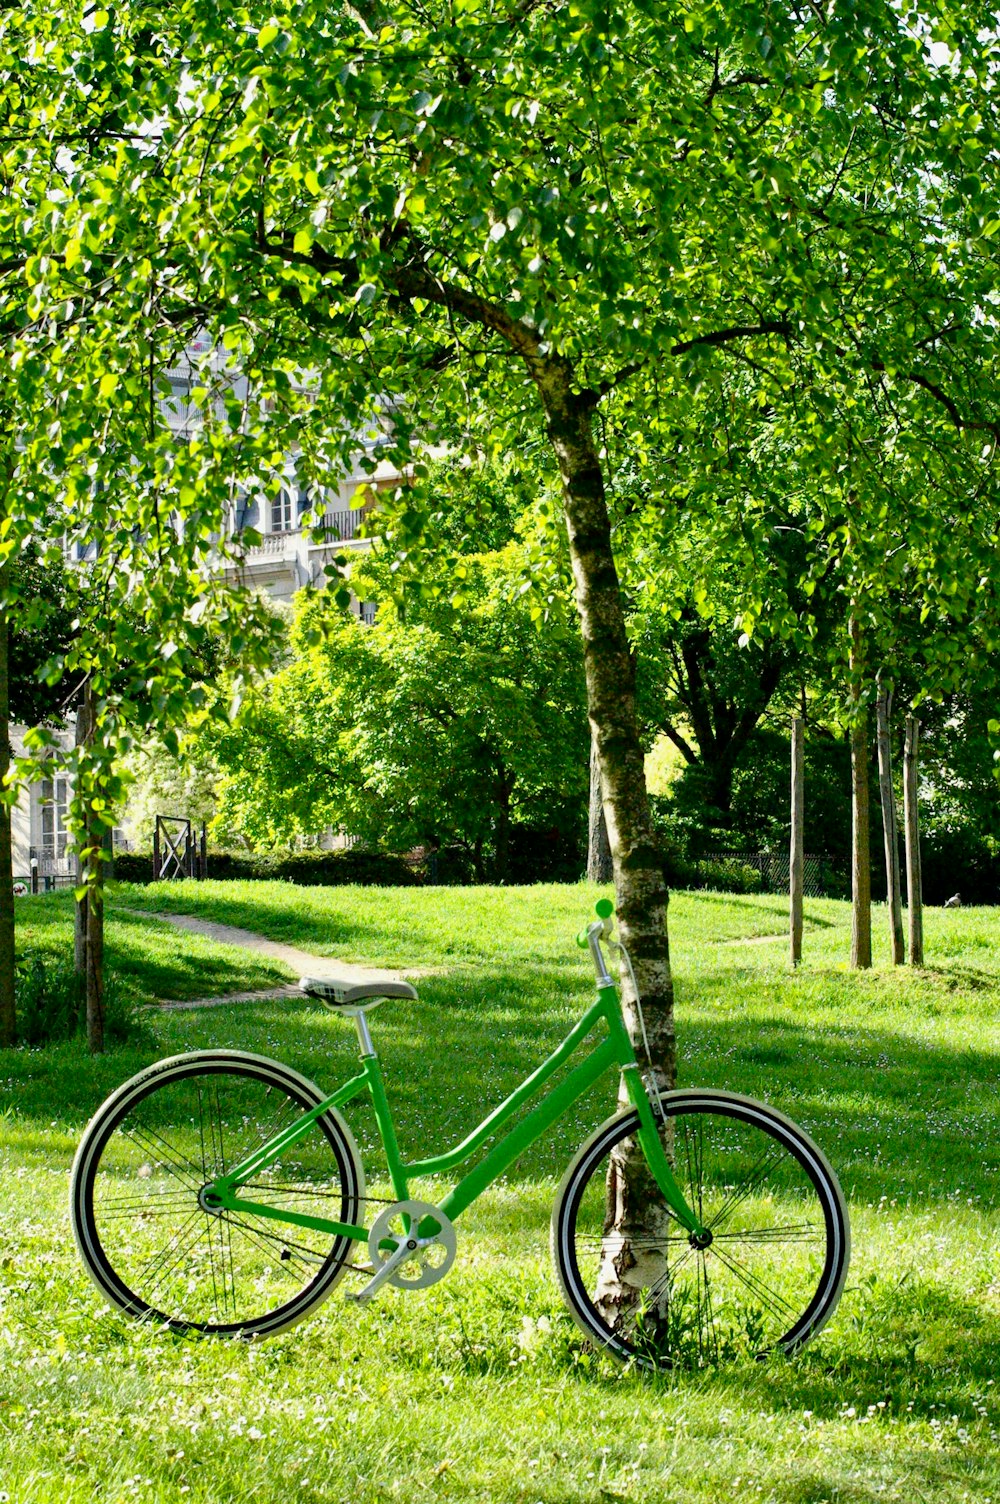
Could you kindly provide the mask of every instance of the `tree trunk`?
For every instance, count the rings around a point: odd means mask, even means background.
[[[851,734],[852,800],[852,918],[851,965],[852,969],[865,969],[871,967],[871,883],[870,860],[869,734],[867,711],[862,701],[863,643],[860,625],[853,616],[850,627],[851,636],[852,716]]]
[[[789,886],[790,892],[790,957],[793,967],[800,962],[802,953],[803,918],[804,862],[804,729],[801,717],[794,717],[792,725],[791,760],[791,821]]]
[[[497,816],[494,828],[494,880],[499,885],[507,884],[509,875],[510,849],[510,793],[505,787],[501,787],[497,796]]]
[[[918,774],[919,722],[915,717],[907,716],[905,724],[904,766],[904,816],[907,880],[908,925],[909,931],[909,961],[911,966],[923,966],[922,886],[917,793]]]
[[[879,779],[885,854],[887,889],[887,908],[893,965],[901,965],[904,960],[904,947],[901,903],[897,818],[893,787],[890,730],[891,688],[880,686],[877,702],[877,734]]]
[[[86,1034],[90,1053],[101,1053],[104,1047],[104,876],[103,867],[104,827],[92,809],[93,790],[88,788],[89,776],[81,767],[86,757],[77,762],[77,777],[81,785],[75,792],[84,805],[82,827],[78,832],[78,853],[76,859],[78,882],[86,879],[87,891],[76,907],[75,962],[78,972],[82,971],[86,998]],[[96,718],[91,684],[87,681],[77,713],[76,744],[79,749],[92,748],[96,735]]]
[[[592,736],[590,756],[590,782],[587,877],[589,881],[605,884],[612,880],[613,868],[607,824],[604,812],[598,752],[596,742]]]
[[[88,1048],[92,1054],[101,1053],[104,1048],[104,879],[100,833],[91,827],[89,842],[91,849],[88,864],[90,871],[90,884],[87,902],[86,929],[86,1027]]]
[[[11,1047],[16,1043],[17,1033],[15,1002],[15,927],[11,817],[11,806],[0,801],[0,1047]],[[11,756],[9,718],[9,616],[5,606],[0,603],[0,786],[9,771]],[[9,578],[9,565],[5,563],[0,569],[0,592],[5,591]]]
[[[556,357],[537,362],[534,372],[549,423],[549,434],[560,468],[564,492],[564,511],[582,636],[591,734],[597,749],[612,858],[621,936],[630,953],[643,1006],[655,1077],[663,1090],[672,1088],[675,1076],[673,998],[666,925],[668,895],[647,797],[643,756],[635,709],[634,666],[627,637],[621,591],[613,554],[602,472],[591,426],[591,407],[574,389],[572,366]],[[634,1044],[642,1049],[636,1002],[629,977],[622,975],[624,1011]]]
[[[78,897],[75,904],[74,923],[74,967],[80,982],[81,992],[85,994],[87,972],[88,897],[86,890],[82,897]],[[89,691],[85,689],[77,706],[75,729],[75,745],[78,749],[86,745],[90,737],[89,717],[91,710]],[[74,854],[74,870],[77,888],[83,887],[86,877],[86,865],[80,854],[81,845],[86,845],[85,835],[81,831],[77,838],[77,848]]]
[[[671,1089],[675,1078],[673,995],[666,927],[668,895],[650,812],[635,707],[634,674],[614,556],[600,462],[591,428],[591,408],[573,389],[572,367],[556,357],[534,366],[563,483],[565,516],[583,646],[591,735],[597,751],[612,860],[621,938],[631,954],[652,1057],[652,1077],[658,1089]],[[669,1325],[669,1289],[662,1237],[665,1210],[635,1143],[625,1143],[609,1172],[609,1231],[614,1228],[600,1273],[599,1294],[602,1316],[613,1326],[623,1311],[635,1309],[643,1291],[655,1288],[663,1292],[648,1321]],[[646,1063],[635,990],[624,966],[620,975],[624,1016],[640,1062]]]

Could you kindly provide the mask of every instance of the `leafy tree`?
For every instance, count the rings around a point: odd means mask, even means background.
[[[305,2],[255,12],[226,4],[205,11],[190,0],[168,16],[140,3],[104,13],[90,49],[141,81],[127,101],[133,137],[114,172],[61,215],[56,250],[94,266],[105,243],[152,275],[114,311],[118,326],[199,316],[225,336],[249,372],[262,372],[270,423],[300,437],[305,464],[332,458],[387,391],[397,402],[394,446],[405,462],[415,433],[453,441],[492,429],[494,440],[544,430],[559,474],[583,635],[589,711],[598,749],[622,915],[665,1079],[674,1070],[663,889],[645,792],[624,611],[611,546],[599,415],[618,392],[638,447],[670,426],[722,359],[746,360],[757,404],[784,400],[813,438],[814,462],[840,475],[838,407],[860,408],[873,381],[919,426],[938,412],[965,437],[996,426],[991,388],[976,381],[993,356],[993,323],[980,317],[992,290],[994,41],[982,35],[974,6],[924,18],[887,4],[780,11],[752,4],[711,9],[575,8],[388,5],[337,12]],[[403,566],[419,547],[421,507],[402,497],[393,536]],[[285,390],[296,369],[315,372],[298,408]],[[143,379],[128,355],[116,367],[125,392]],[[946,67],[928,44],[950,48]]]
[[[508,879],[512,840],[518,827],[562,827],[578,834],[586,790],[587,733],[580,648],[561,622],[552,621],[540,631],[532,621],[530,596],[522,592],[519,550],[515,546],[495,555],[465,556],[460,610],[428,587],[399,620],[391,602],[391,573],[374,562],[356,576],[355,589],[381,603],[373,626],[338,611],[328,596],[300,601],[292,633],[292,662],[250,697],[237,724],[214,739],[216,754],[226,773],[218,825],[264,844],[284,843],[334,826],[389,849],[464,847],[478,878]],[[448,575],[440,583],[450,595],[457,581]]]
[[[10,713],[12,721],[29,727],[64,719],[71,689],[62,678],[48,679],[45,670],[65,652],[73,636],[73,621],[66,598],[65,566],[60,552],[51,551],[44,558],[36,546],[29,545],[11,565],[11,590],[15,603],[9,630]]]
[[[862,445],[843,452],[844,424],[864,412],[873,386],[886,393],[905,431],[955,429],[946,457],[999,434],[993,321],[998,42],[970,0],[931,15],[882,0],[834,0],[829,8],[740,4],[505,6],[491,0],[333,8],[308,0],[257,5],[124,2],[42,48],[49,111],[114,108],[113,150],[76,151],[68,181],[43,192],[25,219],[23,283],[30,306],[74,313],[32,344],[72,441],[57,445],[64,485],[99,511],[95,480],[115,493],[129,454],[141,455],[119,514],[142,537],[163,525],[150,497],[178,515],[185,540],[202,534],[223,490],[268,481],[294,450],[308,479],[340,471],[360,427],[393,405],[392,458],[414,475],[384,519],[401,577],[419,575],[426,501],[419,498],[421,441],[514,447],[544,435],[559,484],[581,629],[589,715],[600,767],[623,935],[632,953],[659,1080],[672,1084],[675,1062],[665,889],[646,792],[634,675],[608,509],[607,412],[619,411],[641,462],[651,442],[684,431],[692,397],[727,362],[745,363],[749,403],[779,409],[811,469],[853,513],[872,461]],[[201,327],[243,367],[255,396],[175,468],[155,446],[133,447],[163,349],[184,325]],[[844,591],[855,625],[867,608],[857,592]],[[631,988],[625,991],[634,1037],[641,1038]],[[132,429],[125,448],[112,416]]]

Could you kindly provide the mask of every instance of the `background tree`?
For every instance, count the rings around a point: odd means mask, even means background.
[[[330,597],[301,598],[292,632],[292,660],[268,684],[250,695],[233,729],[211,733],[211,744],[225,774],[217,826],[263,844],[284,844],[334,827],[389,850],[462,848],[477,880],[508,881],[527,832],[546,832],[576,852],[574,876],[581,870],[587,784],[587,735],[580,650],[557,610],[542,628],[532,622],[532,597],[523,592],[519,550],[513,545],[502,553],[464,557],[461,610],[448,599],[458,583],[452,573],[436,580],[447,589],[411,602],[402,621],[393,608],[391,573],[373,560],[354,573],[354,588],[380,605],[373,626],[341,613]],[[521,860],[518,880],[537,878]]]

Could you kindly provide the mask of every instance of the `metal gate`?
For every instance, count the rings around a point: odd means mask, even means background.
[[[201,828],[200,841],[196,839],[191,820],[186,818],[156,815],[153,851],[153,881],[189,878],[200,879],[207,875],[207,833],[204,823]]]

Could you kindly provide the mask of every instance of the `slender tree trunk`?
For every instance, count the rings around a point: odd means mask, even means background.
[[[87,856],[76,858],[78,882],[86,877],[87,891],[83,899],[76,901],[75,961],[78,972],[82,971],[86,1002],[86,1034],[90,1053],[101,1053],[104,1047],[104,878],[102,858],[104,843],[104,826],[94,815],[91,802],[94,791],[85,787],[76,791],[84,800],[83,827],[78,837]],[[78,748],[92,747],[96,734],[96,718],[91,685],[88,680],[79,706],[75,740]],[[79,761],[76,776],[81,777]]]
[[[575,376],[569,363],[553,357],[537,364],[534,372],[549,422],[549,434],[562,473],[564,509],[583,645],[591,733],[597,749],[612,856],[620,933],[630,952],[643,1005],[655,1075],[663,1088],[671,1089],[675,1075],[673,995],[666,927],[668,893],[651,818],[635,705],[634,667],[627,637],[621,591],[613,554],[601,464],[592,432],[591,408],[573,389]],[[624,1009],[633,1040],[641,1051],[642,1039],[630,980],[623,976]]]
[[[504,787],[500,789],[497,800],[497,817],[494,829],[494,876],[497,883],[502,885],[507,882],[509,875],[510,845],[510,794]]]
[[[909,930],[909,961],[911,966],[923,966],[922,884],[917,793],[918,776],[919,722],[915,717],[907,716],[905,724],[904,766],[904,816],[907,880],[908,926]]]
[[[901,965],[904,960],[904,944],[901,905],[897,818],[893,786],[890,731],[891,688],[880,686],[877,702],[877,734],[879,777],[887,883],[887,908],[893,965]]]
[[[100,833],[91,826],[89,841],[92,849],[88,861],[90,872],[90,889],[87,902],[86,964],[86,1026],[88,1047],[91,1053],[101,1053],[104,1048],[104,879]]]
[[[565,517],[582,635],[591,736],[596,745],[612,859],[621,938],[631,954],[650,1047],[653,1080],[658,1088],[672,1088],[676,1069],[672,984],[667,937],[667,890],[649,808],[635,706],[634,667],[627,638],[621,593],[614,557],[600,461],[591,428],[591,408],[573,389],[573,373],[569,364],[555,357],[536,362],[533,371],[541,395],[563,481]],[[604,1319],[614,1325],[622,1312],[632,1309],[651,1286],[663,1292],[649,1320],[668,1323],[670,1296],[662,1240],[666,1211],[637,1146],[626,1143],[608,1173],[608,1228],[615,1227],[599,1276],[598,1300]],[[640,1062],[646,1063],[635,990],[624,966],[620,975],[624,1016]]]
[[[605,884],[613,879],[613,867],[607,824],[604,812],[599,760],[596,742],[592,736],[590,756],[590,782],[587,877],[590,881]]]
[[[7,802],[0,802],[0,1047],[11,1047],[16,1043],[17,1033],[15,1002],[15,919],[13,890],[12,811]],[[6,607],[0,602],[0,787],[10,768],[11,754],[9,718],[9,619]],[[5,563],[0,569],[0,594],[6,590],[9,577],[9,564]]]
[[[801,717],[794,717],[792,725],[791,758],[791,824],[789,878],[790,900],[790,957],[793,967],[801,961],[803,929],[804,853],[804,729]]]
[[[76,900],[74,919],[74,964],[76,973],[80,981],[81,991],[85,996],[87,972],[88,904],[87,891]],[[74,741],[77,748],[85,746],[89,740],[91,733],[89,720],[91,709],[89,690],[85,689],[77,706]],[[86,877],[86,866],[80,855],[80,840],[85,846],[86,840],[82,835],[77,840],[77,849],[74,853],[74,869],[77,888],[82,886]]]
[[[862,632],[856,617],[852,617],[850,628],[851,634],[852,715],[851,736],[852,798],[852,919],[851,968],[864,969],[871,967],[871,890],[870,845],[869,746],[868,713],[861,699],[862,675],[864,666]]]

